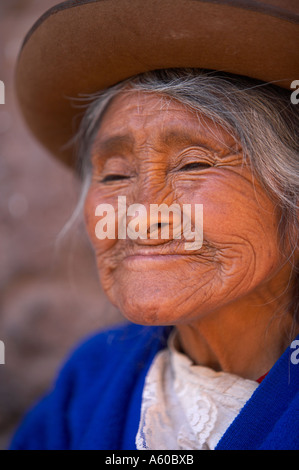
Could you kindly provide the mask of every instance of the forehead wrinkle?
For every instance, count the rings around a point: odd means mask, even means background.
[[[119,135],[111,136],[105,139],[98,138],[95,142],[93,146],[93,153],[99,154],[99,156],[109,154],[122,152],[124,150],[132,150],[134,146],[135,142],[133,135],[125,134]]]
[[[163,143],[169,147],[175,145],[198,145],[205,146],[205,143],[204,143],[202,138],[196,136],[184,130],[180,130],[176,129],[177,130],[170,130],[166,131],[161,135],[160,139],[161,143]]]
[[[126,120],[121,119],[121,130],[114,129],[115,135],[108,134],[103,130],[102,137],[100,131],[94,143],[92,151],[100,156],[105,154],[109,156],[114,153],[133,152],[136,147],[151,147],[159,152],[166,148],[193,146],[200,147],[212,152],[218,151],[223,152],[223,145],[228,151],[232,148],[229,142],[226,143],[222,140],[227,140],[226,136],[217,136],[218,132],[213,132],[209,125],[207,130],[202,122],[198,121],[198,117],[193,116],[197,122],[191,122],[189,129],[184,121],[184,115],[187,109],[171,109],[172,100],[167,100],[163,97],[158,97],[158,105],[146,107],[138,95],[137,103],[131,103],[120,110],[128,115]],[[171,119],[164,120],[164,112],[172,114]],[[159,107],[158,119],[155,118]],[[134,121],[136,116],[139,120]],[[129,122],[132,117],[133,122]],[[118,108],[118,117],[120,112]]]

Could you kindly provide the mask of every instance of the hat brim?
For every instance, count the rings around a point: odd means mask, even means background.
[[[245,6],[254,2],[225,0],[221,1],[183,0],[93,0],[79,2],[73,0],[59,5],[48,11],[34,26],[27,36],[19,56],[16,72],[16,90],[24,117],[35,136],[50,152],[68,165],[74,165],[74,151],[70,142],[80,121],[80,111],[74,105],[71,98],[76,98],[81,94],[91,94],[137,74],[156,69],[184,67],[195,67],[229,72],[254,78],[288,88],[292,81],[299,78],[298,29],[298,14],[271,8]]]

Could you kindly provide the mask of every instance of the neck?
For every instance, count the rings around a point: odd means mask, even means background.
[[[271,284],[258,289],[243,298],[210,313],[189,324],[181,324],[176,326],[179,336],[180,345],[184,352],[196,363],[221,371],[229,372],[248,379],[256,380],[269,371],[292,340],[290,333],[292,329],[293,321],[291,313],[286,311],[286,306],[290,298],[290,294],[285,285],[280,284],[280,288],[272,282]]]

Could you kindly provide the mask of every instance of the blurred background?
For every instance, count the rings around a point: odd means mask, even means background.
[[[56,161],[40,147],[29,133],[21,117],[14,93],[14,70],[18,53],[25,35],[35,21],[45,10],[60,2],[56,0],[0,0],[0,78],[5,84],[5,105],[0,105],[0,338],[5,344],[5,365],[0,365],[0,449],[7,448],[12,435],[23,415],[50,386],[68,354],[79,342],[97,330],[124,320],[118,311],[112,307],[104,296],[98,281],[94,258],[83,225],[75,226],[59,244],[58,235],[72,214],[80,193],[80,184],[69,170]]]

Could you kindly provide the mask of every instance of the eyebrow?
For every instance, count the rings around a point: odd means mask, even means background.
[[[211,152],[215,152],[220,143],[214,137],[215,146],[209,144],[208,139],[203,133],[199,132],[195,135],[185,130],[181,130],[172,129],[164,132],[158,139],[158,144],[162,145],[166,145],[169,147],[190,145],[203,148]],[[119,153],[123,152],[124,150],[133,151],[135,144],[135,140],[132,134],[118,134],[120,135],[115,135],[103,140],[99,139],[94,142],[92,150],[92,154],[97,154],[98,156]]]
[[[96,140],[92,147],[92,153],[103,154],[108,154],[118,152],[120,152],[125,149],[132,150],[135,142],[134,138],[131,135],[127,134],[125,135],[116,135],[103,140]]]
[[[207,139],[201,134],[195,136],[189,132],[180,130],[178,131],[175,130],[165,131],[160,140],[161,143],[165,144],[169,147],[176,145],[178,146],[191,145],[204,148],[210,151],[214,151],[217,150],[207,143]]]

